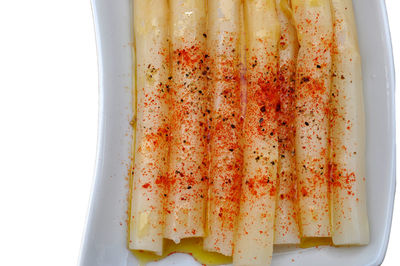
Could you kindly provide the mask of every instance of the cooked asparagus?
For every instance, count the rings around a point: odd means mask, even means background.
[[[167,142],[169,118],[168,103],[168,78],[170,74],[169,61],[168,26],[168,0],[134,0],[134,23],[136,58],[137,80],[136,86],[137,94],[136,135],[134,168],[130,224],[130,235],[129,248],[151,251],[161,255],[163,246],[163,236],[164,214],[163,209],[164,189],[163,185],[167,168],[168,142]]]
[[[365,123],[363,99],[363,90],[361,66],[361,61],[358,47],[357,32],[351,0],[332,0],[334,24],[333,75],[331,101],[331,155],[332,227],[332,240],[335,245],[364,245],[369,243],[369,229],[366,204],[365,171]]]
[[[276,112],[279,99],[276,83],[278,67],[278,43],[280,36],[280,27],[276,11],[275,0],[246,0],[244,4],[245,26],[248,53],[247,54],[247,106],[244,124],[244,145],[243,149],[244,170],[238,227],[236,232],[233,259],[234,265],[269,265],[272,257],[274,228],[278,151]]]

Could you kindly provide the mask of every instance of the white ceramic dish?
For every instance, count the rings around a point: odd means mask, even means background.
[[[126,247],[126,219],[128,184],[127,178],[131,143],[131,131],[129,123],[132,113],[132,72],[130,0],[92,0],[97,40],[100,80],[100,104],[97,164],[86,229],[81,253],[80,266],[130,266],[137,265],[136,259]],[[328,265],[336,266],[379,265],[383,261],[389,238],[395,189],[395,130],[394,107],[394,72],[390,36],[384,0],[354,0],[359,36],[360,48],[363,61],[363,67],[367,124],[367,182],[368,202],[371,236],[371,243],[364,247],[339,248],[327,247],[277,252],[274,255],[272,265]],[[189,255],[175,254],[153,265],[198,265]]]

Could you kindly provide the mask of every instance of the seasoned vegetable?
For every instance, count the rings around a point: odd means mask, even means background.
[[[295,78],[298,49],[297,33],[292,21],[292,14],[289,0],[276,0],[279,22],[280,20],[281,36],[279,46],[279,67],[278,84],[280,96],[280,106],[278,114],[278,127],[279,149],[278,172],[278,188],[275,224],[275,244],[297,244],[300,242],[299,231],[297,220],[297,178],[295,162],[295,127],[293,114],[295,110],[295,100],[294,96],[295,86]]]
[[[232,256],[234,230],[239,210],[240,189],[242,178],[242,153],[240,143],[242,130],[241,113],[240,66],[240,0],[208,0],[208,22],[207,45],[209,54],[208,63],[210,70],[208,86],[210,92],[211,106],[210,123],[211,127],[210,136],[210,180],[208,210],[208,234],[204,240],[204,249],[221,253],[227,256]]]
[[[335,245],[363,245],[369,243],[369,229],[366,203],[365,174],[365,123],[363,99],[363,89],[360,57],[357,38],[357,33],[351,0],[332,0],[334,28],[333,73],[331,101],[331,161],[332,221],[332,240]]]
[[[204,236],[208,180],[207,172],[208,168],[207,153],[207,102],[208,92],[206,84],[206,66],[204,61],[207,56],[206,51],[206,0],[170,0],[170,27],[172,53],[171,100],[171,134],[168,179],[168,186],[166,210],[166,224],[164,232],[165,237],[179,243],[182,238]]]
[[[131,210],[130,225],[130,235],[129,248],[152,251],[161,255],[163,246],[163,233],[164,217],[163,208],[164,190],[163,183],[167,169],[168,142],[167,142],[169,118],[168,103],[168,78],[170,74],[169,61],[168,26],[168,0],[134,0],[135,15],[134,28],[135,36],[137,80],[136,86],[137,94],[137,113],[134,169]]]
[[[134,154],[129,232],[129,248],[146,258],[143,262],[167,256],[172,252],[193,252],[195,258],[204,263],[227,263],[232,259],[235,266],[271,265],[274,244],[307,247],[328,243],[336,245],[364,245],[369,243],[369,228],[367,215],[365,177],[365,125],[361,63],[352,0],[134,0],[134,24],[136,64],[136,102]]]
[[[331,52],[333,33],[332,25],[331,6],[330,0],[292,0],[292,6],[295,24],[297,29],[300,48],[298,55],[296,74],[296,86],[295,90],[296,102],[295,122],[296,126],[296,163],[298,182],[299,224],[302,237],[331,237],[328,189],[328,175],[329,151],[328,146],[329,116],[329,98],[331,87]]]
[[[275,0],[246,0],[244,4],[245,28],[248,52],[247,57],[247,106],[244,124],[243,149],[244,170],[238,227],[236,232],[233,259],[234,265],[269,265],[272,257],[275,213],[278,149],[276,114],[279,98],[277,87],[278,57],[278,43],[280,35],[280,28],[275,5]]]

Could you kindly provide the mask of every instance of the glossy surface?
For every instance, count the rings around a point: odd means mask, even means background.
[[[99,137],[97,164],[87,226],[83,243],[80,264],[84,266],[110,265],[117,266],[137,265],[137,260],[127,248],[127,230],[125,221],[127,208],[128,180],[129,155],[131,147],[131,132],[129,122],[132,117],[131,101],[132,77],[130,14],[129,0],[92,0],[95,20],[99,59],[100,87]],[[356,17],[359,34],[360,50],[362,56],[366,112],[367,144],[367,184],[368,206],[371,234],[371,243],[365,247],[339,248],[327,247],[303,249],[276,248],[271,265],[322,265],[363,265],[377,265],[381,263],[385,255],[390,230],[395,186],[394,95],[394,72],[390,39],[384,0],[354,0]],[[175,254],[153,265],[199,265],[190,255]]]

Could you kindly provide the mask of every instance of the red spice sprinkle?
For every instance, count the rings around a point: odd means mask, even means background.
[[[147,189],[148,188],[151,186],[150,183],[145,183],[142,187]]]

